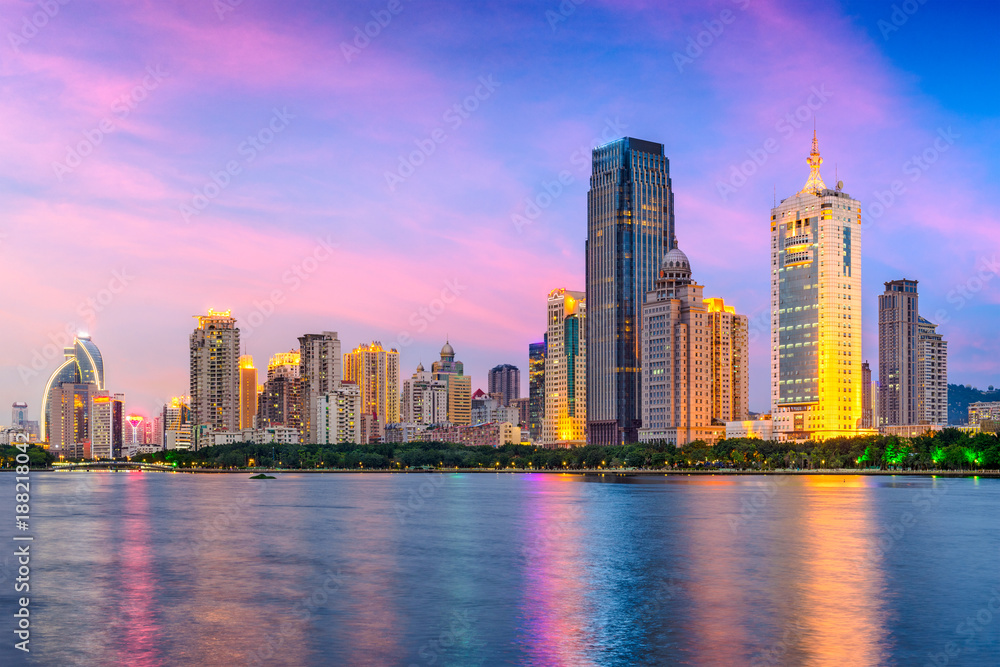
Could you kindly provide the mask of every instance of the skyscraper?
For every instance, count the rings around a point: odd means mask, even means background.
[[[12,412],[11,427],[22,427],[28,420],[28,405],[24,402],[14,402],[12,405]]]
[[[239,425],[240,430],[253,428],[258,406],[257,389],[257,371],[254,366],[253,357],[249,355],[244,355],[239,358]]]
[[[882,389],[880,396],[880,426],[914,425],[919,423],[919,317],[917,281],[902,279],[885,283],[885,292],[879,296],[879,378]]]
[[[103,358],[100,351],[88,336],[80,335],[74,341],[73,347],[64,348],[64,362],[51,374],[43,392],[41,414],[41,437],[43,441],[50,441],[49,428],[56,416],[52,409],[50,395],[53,389],[64,383],[73,384],[93,384],[95,390],[104,390],[104,373]]]
[[[432,363],[432,374],[435,380],[446,382],[448,399],[448,421],[455,425],[471,425],[471,376],[464,376],[464,366],[462,362],[455,360],[455,351],[447,340],[440,353],[440,360]]]
[[[545,416],[543,420],[542,444],[562,446],[581,445],[586,444],[587,422],[587,338],[587,311],[586,296],[584,292],[566,290],[561,288],[550,291],[547,301],[547,348],[545,360]]]
[[[626,137],[593,149],[588,203],[588,236],[586,246],[587,357],[587,395],[588,443],[610,445],[636,441],[641,423],[641,365],[638,332],[641,322],[641,309],[646,293],[652,290],[664,255],[674,246],[674,208],[669,166],[662,144]]]
[[[221,430],[236,431],[239,425],[240,382],[239,369],[240,332],[236,325],[236,319],[230,316],[230,311],[217,312],[210,309],[207,315],[197,316],[197,327],[190,336],[190,397],[191,421],[194,426],[204,426],[211,430]]]
[[[775,434],[794,439],[815,439],[854,434],[861,421],[861,266],[860,203],[842,191],[840,182],[835,189],[827,188],[820,174],[821,159],[815,133],[809,158],[810,174],[805,186],[796,194],[781,201],[771,212],[771,400]]]
[[[341,345],[337,332],[326,331],[319,334],[307,334],[299,338],[301,358],[300,375],[302,386],[303,418],[303,441],[308,442],[317,442],[318,435],[314,417],[317,406],[316,402],[319,397],[332,392],[339,388],[342,378],[342,358]]]
[[[919,389],[918,424],[946,425],[948,421],[947,349],[947,343],[941,334],[936,331],[937,325],[922,317],[918,317],[919,351],[918,359]]]
[[[103,395],[103,390],[94,382],[80,383],[63,382],[52,387],[48,393],[50,418],[48,426],[48,440],[51,452],[58,457],[75,458],[91,458],[91,422],[94,396]]]
[[[396,349],[384,349],[379,341],[368,344],[363,344],[343,356],[344,380],[358,385],[361,395],[362,413],[374,416],[382,425],[400,422],[399,354]]]
[[[724,299],[712,297],[704,300],[707,310],[709,361],[709,378],[712,401],[711,418],[722,422],[747,420],[749,416],[749,359],[748,320],[747,316],[735,313],[735,307],[725,305]]]
[[[315,428],[315,436],[312,441],[317,444],[363,443],[362,428],[361,397],[358,386],[352,383],[338,382],[337,386],[316,397],[314,402]]]
[[[654,290],[648,291],[642,313],[642,427],[638,434],[641,442],[668,442],[675,445],[684,445],[696,439],[714,440],[714,434],[709,433],[712,416],[710,337],[709,319],[702,286],[694,282],[688,257],[676,246],[665,255]]]
[[[545,407],[545,371],[546,341],[541,342],[529,343],[529,415],[528,424],[530,437],[534,440],[538,440],[541,436]]]
[[[510,401],[520,397],[520,371],[516,366],[509,364],[504,364],[493,367],[489,372],[488,379],[488,393],[498,393],[502,395],[502,404],[505,406],[509,405]]]

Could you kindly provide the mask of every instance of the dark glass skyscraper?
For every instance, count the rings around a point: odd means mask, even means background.
[[[592,172],[588,197],[588,237],[586,247],[587,353],[587,435],[589,443],[606,445],[637,441],[641,418],[641,367],[639,335],[642,306],[646,292],[652,290],[664,255],[676,245],[674,234],[674,204],[668,162],[662,144],[626,137],[593,149]]]

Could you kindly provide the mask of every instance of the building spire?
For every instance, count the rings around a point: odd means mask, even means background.
[[[814,117],[814,133],[811,152],[807,160],[810,167],[810,175],[805,185],[799,194],[810,193],[817,194],[827,188],[820,174],[820,167],[823,161],[819,153],[817,136]]]

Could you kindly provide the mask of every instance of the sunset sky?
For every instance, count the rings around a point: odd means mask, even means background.
[[[949,382],[999,386],[1000,183],[1000,93],[995,42],[1000,9],[996,3],[607,1],[512,3],[389,1],[288,3],[243,1],[56,3],[51,18],[30,1],[2,0],[0,4],[0,276],[1,282],[0,401],[26,400],[36,420],[44,383],[60,360],[63,331],[87,331],[103,352],[109,390],[125,393],[129,410],[148,414],[170,396],[188,393],[188,337],[198,313],[230,309],[239,318],[245,347],[260,367],[306,332],[338,331],[345,350],[372,339],[400,349],[402,377],[435,360],[447,335],[478,389],[496,363],[519,365],[526,395],[527,345],[543,337],[546,294],[555,287],[583,290],[589,151],[598,143],[625,135],[664,143],[676,195],[676,234],[698,282],[751,318],[751,410],[768,410],[769,213],[774,199],[791,196],[805,184],[814,118],[828,186],[839,180],[863,206],[864,355],[877,370],[877,297],[887,279],[918,279],[921,311],[949,341]]]

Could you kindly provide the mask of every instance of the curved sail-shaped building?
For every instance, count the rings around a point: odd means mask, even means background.
[[[74,340],[73,347],[64,348],[65,361],[54,371],[47,382],[42,396],[41,419],[41,436],[43,441],[49,441],[49,425],[51,421],[51,412],[50,399],[52,387],[57,387],[63,383],[81,384],[86,383],[96,384],[98,390],[103,390],[105,385],[103,358],[99,350],[89,337],[81,335]]]

